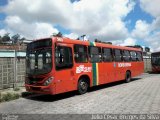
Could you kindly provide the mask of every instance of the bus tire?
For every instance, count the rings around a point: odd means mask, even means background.
[[[85,81],[82,77],[78,82],[78,92],[81,96],[81,94],[85,94],[86,93],[88,89],[88,85],[87,81]]]
[[[128,83],[131,81],[131,72],[129,71],[127,71],[125,77],[125,82]]]

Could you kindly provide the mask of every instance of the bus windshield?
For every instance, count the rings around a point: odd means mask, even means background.
[[[26,65],[27,69],[26,70],[27,74],[34,75],[40,74],[44,74],[50,72],[52,68],[52,52],[51,47],[49,50],[49,48],[47,49],[43,49],[35,50],[27,52],[27,59],[26,57],[27,67]]]

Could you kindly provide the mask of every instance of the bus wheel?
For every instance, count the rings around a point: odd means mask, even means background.
[[[127,83],[131,81],[131,74],[128,70],[126,73],[125,79],[125,83],[126,81]]]
[[[88,88],[88,84],[85,80],[81,78],[78,83],[78,93],[81,94],[85,94],[87,92]]]

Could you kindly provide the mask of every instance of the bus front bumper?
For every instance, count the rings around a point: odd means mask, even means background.
[[[48,86],[36,86],[25,84],[26,91],[35,93],[46,94],[53,94],[51,95],[55,94],[54,91],[54,89],[52,87]]]

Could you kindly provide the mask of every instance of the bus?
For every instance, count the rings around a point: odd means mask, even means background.
[[[139,75],[144,72],[144,64],[142,56],[142,52],[141,49],[128,47],[116,46],[109,44],[104,43],[87,41],[75,40],[63,37],[54,37],[33,41],[27,45],[26,62],[26,72],[25,87],[27,91],[32,92],[44,94],[57,94],[77,90],[79,94],[83,94],[87,92],[87,90],[91,87],[113,82],[123,80],[130,83],[131,78]]]
[[[151,54],[151,58],[152,70],[153,73],[160,73],[160,52],[155,52]]]

